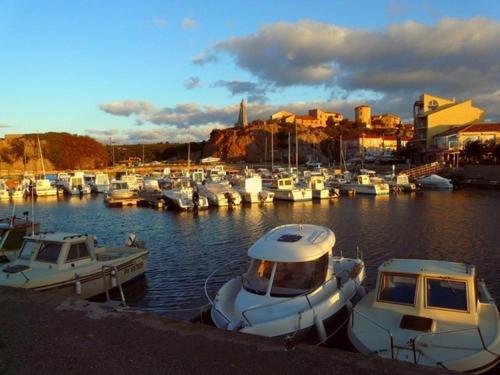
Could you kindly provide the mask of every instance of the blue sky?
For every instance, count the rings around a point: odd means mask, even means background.
[[[206,137],[212,127],[228,126],[242,97],[248,98],[250,116],[263,116],[282,106],[302,109],[314,105],[340,111],[352,118],[351,107],[358,102],[371,102],[376,110],[397,112],[407,117],[416,94],[426,89],[437,94],[476,98],[488,110],[489,118],[496,120],[499,116],[500,93],[497,45],[500,10],[499,1],[255,1],[43,1],[0,1],[0,43],[1,47],[0,133],[60,131],[91,135],[106,140],[111,136],[123,142],[140,141],[198,139]],[[463,46],[444,55],[419,44],[417,36],[447,34],[451,41]],[[352,44],[367,50],[378,43],[380,50],[387,49],[385,62],[377,52],[367,53],[362,65],[359,61],[359,51],[346,52]],[[450,64],[452,73],[449,80],[432,79],[432,70],[444,74],[438,69]],[[349,44],[320,39],[323,30],[333,40],[348,35]],[[393,27],[404,27],[404,38],[394,36]],[[455,82],[477,73],[477,78],[461,85]],[[409,77],[423,65],[419,82]],[[420,48],[424,48],[420,54],[407,59],[401,58]],[[425,54],[433,66],[418,61]],[[490,70],[484,82],[478,72]],[[369,46],[361,43],[372,36],[374,40]],[[452,39],[464,29],[470,33]],[[396,82],[392,77],[394,71],[402,78]],[[203,60],[198,64],[192,63],[197,57]],[[432,36],[425,44],[434,44]],[[282,65],[283,55],[288,62]]]

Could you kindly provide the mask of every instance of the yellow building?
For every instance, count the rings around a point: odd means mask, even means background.
[[[309,115],[310,116],[316,118],[323,126],[327,126],[329,122],[338,124],[339,123],[344,119],[343,115],[337,112],[326,112],[319,109],[312,109],[308,111]]]
[[[455,98],[448,99],[428,94],[423,94],[414,104],[413,112],[414,120],[414,136],[413,143],[420,152],[424,153],[432,149],[433,141],[434,136],[453,127],[465,125],[483,121],[485,112],[483,109],[473,106],[470,99],[459,102],[456,102]]]
[[[500,123],[479,123],[477,124],[466,125],[458,127],[454,127],[444,132],[437,134],[434,138],[434,143],[440,150],[463,150],[465,146],[468,142],[479,141],[483,143],[488,142],[492,142],[496,144],[500,143]]]
[[[385,129],[394,128],[401,123],[401,119],[398,115],[391,113],[386,113],[384,114],[377,114],[372,116],[371,119],[371,126],[374,128],[383,128]]]
[[[284,110],[282,110],[271,115],[270,118],[272,120],[281,120],[289,118],[293,118],[292,123],[295,117],[296,116],[292,113]]]
[[[371,155],[376,156],[390,153],[396,151],[401,147],[405,147],[410,138],[404,136],[400,137],[393,135],[365,134],[362,134],[358,136],[344,138],[343,143],[343,147],[345,147],[346,155],[348,157],[367,155]]]
[[[362,105],[355,107],[355,120],[356,124],[363,125],[364,125],[368,128],[371,128],[371,107],[367,105]]]

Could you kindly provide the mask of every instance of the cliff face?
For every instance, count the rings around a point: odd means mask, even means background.
[[[266,160],[271,162],[272,144],[274,149],[274,162],[288,163],[288,145],[290,133],[290,150],[292,165],[295,161],[295,125],[287,124],[268,124],[266,125],[252,125],[242,129],[236,129],[214,130],[211,134],[204,156],[215,156],[227,161],[244,161],[256,163],[262,163]],[[303,162],[312,159],[326,162],[333,157],[335,147],[332,136],[327,128],[319,128],[313,129],[306,127],[298,126],[297,131],[299,161]]]
[[[108,162],[108,153],[105,147],[100,143],[90,137],[74,135],[66,133],[45,133],[39,135],[45,170],[86,169],[101,168],[106,166]],[[37,138],[36,134],[27,134],[23,135],[9,135],[4,139],[0,141],[0,159],[1,163],[0,170],[21,171],[25,170],[29,171],[38,172],[42,172],[42,166]]]

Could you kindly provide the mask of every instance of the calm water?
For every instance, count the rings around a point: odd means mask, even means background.
[[[500,192],[463,190],[451,192],[428,191],[410,194],[375,197],[368,196],[344,197],[337,201],[294,203],[277,202],[273,205],[213,209],[195,214],[132,207],[120,208],[106,208],[100,196],[38,199],[35,205],[35,218],[41,221],[43,230],[60,230],[93,234],[97,236],[100,244],[122,244],[127,233],[133,232],[145,241],[150,252],[146,278],[126,288],[126,296],[130,304],[162,314],[185,318],[191,317],[195,311],[173,311],[180,309],[196,308],[206,303],[203,288],[206,277],[216,268],[231,260],[245,259],[247,248],[268,230],[279,224],[294,223],[312,223],[331,227],[337,236],[336,251],[342,250],[344,255],[355,255],[356,245],[363,251],[368,270],[367,286],[372,287],[376,276],[376,267],[383,261],[391,257],[410,257],[469,262],[477,266],[480,277],[485,278],[493,296],[500,300]],[[10,215],[13,204],[2,202],[0,208],[1,215]],[[19,216],[25,210],[31,210],[30,202],[17,203],[16,210]]]

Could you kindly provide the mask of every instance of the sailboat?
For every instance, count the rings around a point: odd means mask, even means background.
[[[33,187],[33,191],[34,195],[38,197],[45,196],[57,196],[57,188],[52,184],[50,180],[46,178],[45,173],[44,162],[41,145],[38,133],[37,135],[37,139],[40,157],[42,169],[42,178],[36,179]]]

